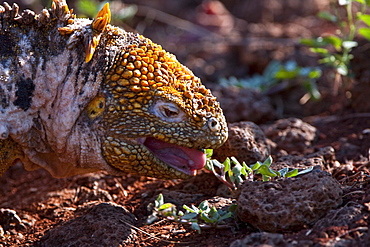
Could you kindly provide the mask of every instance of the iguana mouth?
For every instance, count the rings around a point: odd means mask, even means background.
[[[205,164],[206,160],[206,155],[202,151],[181,146],[162,141],[158,139],[151,137],[145,138],[138,138],[137,140],[143,145],[159,159],[166,164],[171,167],[188,175],[192,176],[196,176],[196,171],[203,168]]]

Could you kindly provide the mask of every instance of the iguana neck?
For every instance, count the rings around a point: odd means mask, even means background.
[[[97,94],[100,90],[107,59],[97,53],[97,58],[86,64],[84,57],[84,48],[82,42],[68,46],[71,37],[60,35],[57,27],[63,25],[54,20],[46,25],[34,22],[26,27],[24,23],[18,23],[10,19],[2,19],[3,27],[0,31],[0,43],[6,45],[1,45],[0,52],[0,135],[2,139],[11,138],[21,146],[25,148],[24,152],[55,153],[62,153],[66,151],[68,141],[82,112],[86,106]],[[92,20],[77,19],[75,24],[83,27],[88,26]],[[80,151],[77,149],[75,158],[80,160]]]

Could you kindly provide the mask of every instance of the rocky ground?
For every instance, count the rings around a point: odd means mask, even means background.
[[[369,212],[370,208],[370,112],[369,47],[368,42],[359,40],[360,46],[353,51],[354,58],[352,62],[354,77],[338,86],[330,76],[330,70],[323,67],[324,75],[317,83],[322,96],[319,102],[310,101],[304,104],[298,103],[306,91],[298,84],[275,88],[267,92],[218,86],[219,78],[243,78],[262,72],[272,59],[283,61],[294,60],[301,66],[317,66],[317,58],[296,41],[303,37],[314,37],[326,32],[335,32],[335,27],[315,17],[318,11],[329,8],[329,1],[312,0],[303,5],[289,0],[273,1],[266,0],[252,1],[157,1],[124,1],[136,4],[136,15],[125,20],[125,24],[151,38],[175,54],[201,78],[220,100],[230,126],[230,138],[223,148],[215,151],[214,157],[221,161],[228,156],[234,156],[251,164],[257,160],[263,161],[269,153],[273,156],[273,169],[316,167],[312,172],[290,179],[282,179],[269,182],[256,181],[243,183],[236,194],[232,194],[213,174],[204,170],[191,180],[161,180],[130,175],[114,177],[101,172],[60,179],[53,178],[44,170],[29,172],[18,166],[11,167],[0,179],[0,246],[362,246],[370,246]],[[219,227],[202,230],[201,234],[187,226],[166,220],[160,220],[151,224],[145,224],[147,218],[152,212],[149,206],[161,192],[166,200],[181,209],[183,205],[197,205],[205,199],[219,208],[234,203],[238,204],[237,218],[226,222]],[[122,3],[114,2],[113,11],[116,7]]]

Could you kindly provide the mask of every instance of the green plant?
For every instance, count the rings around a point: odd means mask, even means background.
[[[300,103],[302,104],[306,103],[310,99],[317,100],[321,98],[321,95],[317,87],[316,81],[321,77],[322,73],[321,69],[317,67],[302,67],[298,65],[295,61],[289,60],[282,66],[280,66],[279,70],[275,74],[275,78],[279,80],[291,80],[295,79],[303,86],[304,86],[307,92],[301,99]]]
[[[214,228],[229,228],[230,226],[224,221],[234,216],[237,208],[237,204],[232,204],[227,211],[210,207],[208,201],[206,200],[200,203],[198,207],[191,205],[192,206],[183,205],[185,212],[177,210],[175,205],[171,203],[165,203],[163,195],[159,194],[154,203],[149,205],[152,213],[147,219],[147,224],[150,224],[159,219],[159,218],[163,218],[183,224],[190,225],[192,229],[196,230],[201,234],[201,229]],[[237,189],[237,185],[246,180],[250,181],[254,181],[256,174],[260,174],[263,181],[269,181],[275,178],[285,178],[292,177],[306,173],[311,172],[313,169],[313,166],[303,170],[284,168],[278,171],[271,169],[272,159],[270,155],[263,163],[259,162],[259,161],[252,165],[247,166],[245,162],[240,163],[235,157],[227,158],[223,163],[211,158],[213,151],[212,149],[206,149],[205,151],[207,159],[205,168],[213,172],[215,176],[230,188],[234,190]]]
[[[356,33],[358,33],[370,41],[370,15],[365,14],[365,13],[370,5],[370,0],[337,0],[337,4],[333,4],[332,11],[334,14],[324,11],[318,14],[319,17],[335,24],[338,28],[335,34],[328,35],[310,39],[302,39],[300,42],[305,45],[309,46],[311,51],[318,54],[322,57],[319,61],[321,63],[334,68],[338,79],[338,75],[348,77],[350,76],[350,62],[353,57],[350,53],[354,47],[355,47],[359,44],[354,40]],[[342,6],[345,7],[346,16],[342,16],[338,13]],[[359,9],[354,15],[353,7],[354,3],[360,4]],[[365,23],[368,27],[360,27],[361,22]]]
[[[208,201],[204,201],[200,203],[198,207],[193,205],[189,206],[183,205],[185,212],[181,211],[177,211],[176,206],[171,203],[165,203],[162,193],[161,195],[160,193],[154,203],[152,214],[148,217],[147,222],[149,224],[159,219],[159,217],[178,222],[179,223],[187,225],[190,225],[192,229],[196,230],[201,234],[201,229],[205,229],[214,227],[217,228],[222,228],[229,227],[228,225],[224,224],[224,220],[233,217],[236,210],[236,205],[234,204],[229,207],[228,211],[218,210],[214,207],[210,207]]]
[[[212,149],[207,149],[206,152],[207,159],[205,169],[212,171],[214,175],[231,189],[233,190],[237,189],[237,185],[246,180],[250,181],[254,181],[256,173],[262,175],[262,181],[269,181],[278,178],[285,178],[292,177],[310,172],[314,169],[310,167],[303,170],[284,168],[278,171],[276,171],[270,168],[273,160],[270,155],[263,163],[258,161],[254,164],[249,166],[243,161],[241,164],[235,157],[228,158],[222,163],[215,159],[211,159],[213,151]]]
[[[284,63],[275,60],[270,62],[261,75],[254,75],[250,77],[238,79],[234,77],[227,78],[221,78],[219,82],[221,86],[234,86],[244,88],[250,88],[255,89],[259,91],[266,91],[283,81],[289,81],[294,80],[305,87],[308,93],[302,98],[307,99],[312,99],[316,100],[321,97],[320,93],[317,89],[316,80],[321,77],[322,73],[321,69],[317,67],[302,67],[298,65],[295,61],[291,60]]]

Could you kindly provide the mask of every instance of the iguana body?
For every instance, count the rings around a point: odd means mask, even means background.
[[[127,32],[119,28],[109,25],[110,13],[107,5],[101,10],[93,21],[86,19],[77,19],[68,8],[64,0],[55,0],[50,10],[45,9],[38,15],[28,9],[19,14],[17,5],[9,6],[6,2],[0,8],[0,175],[10,166],[20,160],[29,171],[42,167],[48,170],[54,177],[63,177],[100,170],[104,170],[113,175],[131,173],[162,178],[185,178],[195,174],[204,165],[205,155],[199,150],[205,148],[216,148],[223,144],[227,137],[227,128],[224,116],[218,102],[193,74],[189,69],[179,63],[174,56],[166,52],[158,45],[139,35]]]

